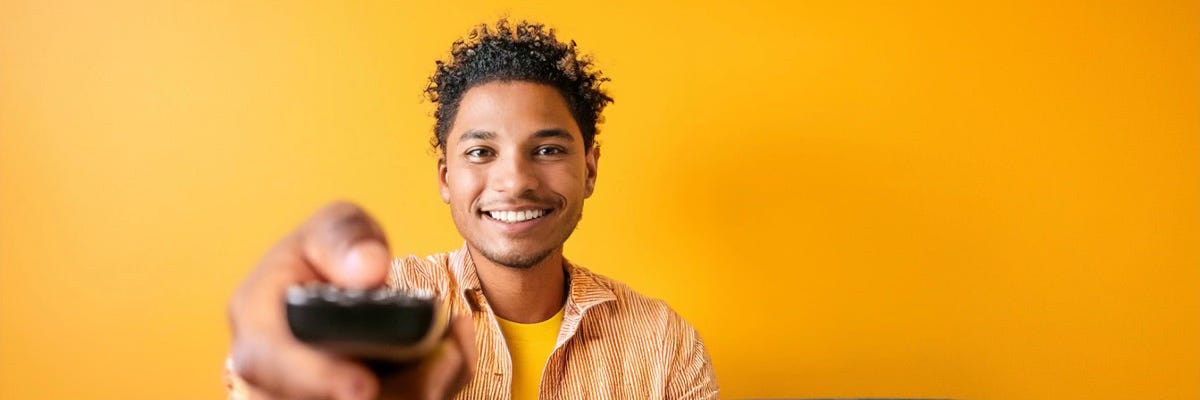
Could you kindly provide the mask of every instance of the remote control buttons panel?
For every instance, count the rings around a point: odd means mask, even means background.
[[[305,285],[294,285],[288,288],[286,295],[288,305],[303,305],[320,303],[347,306],[365,304],[388,305],[411,305],[428,302],[434,299],[431,291],[422,289],[410,289],[404,290],[384,287],[371,289],[346,289],[324,283],[310,283]]]

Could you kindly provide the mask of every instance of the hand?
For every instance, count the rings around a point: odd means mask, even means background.
[[[324,207],[270,250],[236,291],[229,305],[229,318],[233,335],[231,356],[234,372],[249,385],[247,392],[252,398],[279,399],[303,398],[340,399],[443,399],[456,393],[472,376],[476,360],[473,325],[469,317],[459,317],[451,321],[446,337],[436,350],[417,364],[385,377],[382,382],[363,363],[319,351],[295,339],[287,325],[283,301],[286,288],[292,284],[321,281],[348,288],[368,288],[384,285],[391,257],[385,236],[379,224],[357,205],[339,202]]]

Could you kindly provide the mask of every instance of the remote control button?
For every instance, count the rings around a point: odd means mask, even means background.
[[[294,286],[289,286],[286,292],[286,299],[289,304],[296,304],[298,305],[307,303],[310,298],[310,292],[306,290],[302,287],[293,285]]]
[[[377,289],[371,292],[370,296],[370,300],[377,303],[387,303],[395,294],[390,289],[382,288],[381,289]]]
[[[324,300],[330,302],[336,302],[341,299],[341,295],[340,290],[336,287],[329,285],[324,285],[319,289],[320,297]]]
[[[350,301],[359,301],[363,300],[366,296],[366,291],[359,289],[348,289],[343,291],[343,299]]]

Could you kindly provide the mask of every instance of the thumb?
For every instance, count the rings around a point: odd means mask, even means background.
[[[337,202],[321,208],[300,231],[299,242],[304,259],[321,276],[335,285],[350,288],[367,288],[384,284],[391,256],[382,227],[362,207],[346,202]]]

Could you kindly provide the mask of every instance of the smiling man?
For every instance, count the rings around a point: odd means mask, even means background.
[[[662,301],[644,297],[622,284],[567,261],[562,247],[582,217],[584,202],[595,190],[600,150],[594,141],[603,108],[612,101],[600,87],[607,79],[573,45],[557,41],[553,31],[538,24],[501,22],[476,28],[452,47],[450,59],[439,63],[426,92],[437,107],[433,143],[439,155],[437,169],[440,191],[466,244],[460,250],[426,257],[410,256],[392,260],[380,226],[356,205],[338,203],[325,207],[270,251],[234,295],[229,310],[234,339],[228,374],[233,397],[289,398],[442,398],[455,395],[461,399],[669,399],[716,398],[718,390],[708,354],[695,330]],[[288,331],[279,304],[287,285],[316,280],[357,288],[381,285],[426,288],[438,294],[456,317],[442,347],[416,365],[392,375],[377,377],[360,363],[322,353],[297,342]]]

